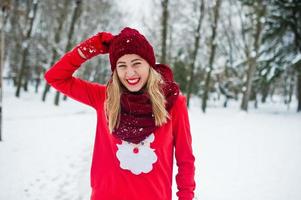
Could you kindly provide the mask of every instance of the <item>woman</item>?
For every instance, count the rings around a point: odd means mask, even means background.
[[[45,78],[48,83],[59,91],[72,98],[93,107],[97,113],[97,124],[91,171],[91,185],[92,189],[91,200],[172,200],[172,177],[174,148],[178,169],[176,179],[178,191],[177,195],[180,200],[192,200],[194,196],[195,182],[194,177],[195,169],[194,164],[195,158],[193,154],[189,120],[187,110],[185,97],[180,93],[178,85],[174,82],[172,71],[167,65],[155,63],[155,55],[151,45],[144,36],[134,29],[126,27],[116,36],[106,32],[101,32],[84,41],[68,52],[53,66],[45,73]],[[71,76],[75,71],[87,60],[97,55],[109,53],[112,74],[107,86],[90,82]]]

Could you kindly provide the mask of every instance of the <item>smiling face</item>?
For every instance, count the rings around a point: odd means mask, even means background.
[[[117,74],[121,83],[130,91],[132,92],[136,92],[140,90],[146,83],[148,79],[150,68],[148,62],[138,55],[136,54],[125,54],[118,59],[117,62],[116,66]]]

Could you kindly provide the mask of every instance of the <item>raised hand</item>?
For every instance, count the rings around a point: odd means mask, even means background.
[[[95,56],[100,54],[104,54],[108,53],[110,45],[111,42],[114,37],[111,33],[105,32],[99,32],[86,40],[77,45],[74,49],[75,50],[77,50],[80,55],[85,59],[89,59]]]

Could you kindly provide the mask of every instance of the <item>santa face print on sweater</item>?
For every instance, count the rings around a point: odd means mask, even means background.
[[[155,137],[153,133],[150,135],[145,139],[141,142],[137,144],[128,142],[122,140],[122,144],[117,144],[118,149],[116,153],[117,158],[120,162],[120,167],[123,169],[128,170],[133,173],[133,174],[138,175],[142,173],[146,173],[150,172],[153,168],[153,164],[157,161],[157,156],[154,149],[150,148],[150,144],[154,141]]]

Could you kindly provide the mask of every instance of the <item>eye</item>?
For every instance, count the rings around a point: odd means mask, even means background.
[[[124,65],[119,65],[116,67],[120,68],[124,68],[126,66]]]
[[[136,66],[141,64],[141,62],[136,62],[132,65]]]

